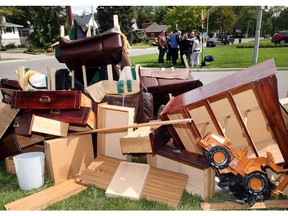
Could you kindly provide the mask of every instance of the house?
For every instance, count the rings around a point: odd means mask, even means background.
[[[6,19],[3,15],[2,17],[2,22],[0,30],[1,32],[0,36],[2,37],[1,40],[2,46],[7,46],[5,45],[13,44],[16,46],[21,45],[21,42],[19,32],[19,28],[21,28],[24,26],[12,23],[6,22]]]
[[[81,16],[73,14],[72,18],[73,20],[73,24],[76,29],[77,29],[77,34],[79,33],[78,29],[84,33],[86,34],[87,31],[89,27],[91,28],[92,32],[97,29],[98,29],[98,25],[92,15],[93,14],[84,15],[86,14],[81,15]],[[79,36],[76,38],[80,38]]]
[[[145,29],[146,35],[150,38],[154,38],[159,36],[162,30],[163,31],[167,31],[168,27],[167,25],[160,25],[154,22],[155,23],[144,23],[142,26],[143,29]]]

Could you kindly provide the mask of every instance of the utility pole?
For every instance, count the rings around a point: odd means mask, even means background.
[[[264,6],[258,6],[258,14],[256,26],[255,37],[254,49],[253,60],[253,64],[257,64],[258,60],[259,43],[260,37],[260,33],[262,17],[262,13],[264,9]]]

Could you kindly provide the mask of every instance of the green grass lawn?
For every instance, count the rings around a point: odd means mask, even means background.
[[[232,45],[220,46],[211,48],[211,47],[208,48],[204,47],[204,51],[203,56],[210,55],[214,56],[214,61],[210,62],[206,62],[206,66],[201,67],[204,68],[245,68],[249,67],[253,65],[253,58],[254,48],[237,48],[237,44]],[[278,47],[274,48],[259,48],[258,57],[258,63],[262,62],[269,59],[273,58],[277,67],[288,67],[288,47]],[[138,64],[144,67],[171,67],[170,63],[158,63],[158,54],[150,54],[148,55],[129,57],[133,65]],[[180,64],[180,60],[179,58],[176,67],[185,67]],[[263,43],[272,43],[270,42],[264,41]],[[200,58],[202,61],[202,54],[200,54]],[[166,56],[163,58],[166,59]],[[199,68],[202,66],[198,66]],[[248,42],[253,43],[254,42]]]

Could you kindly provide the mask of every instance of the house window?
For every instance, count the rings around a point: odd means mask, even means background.
[[[14,27],[8,27],[3,31],[6,33],[11,33],[15,34]]]

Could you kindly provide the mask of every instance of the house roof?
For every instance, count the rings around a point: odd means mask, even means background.
[[[79,25],[86,30],[87,28],[87,26],[85,25],[90,24],[88,25],[93,26],[93,21],[91,20],[94,20],[94,24],[95,28],[98,28],[98,26],[94,19],[90,19],[92,18],[92,15],[90,14],[86,15],[80,15],[82,16],[77,15],[73,15],[73,18],[72,16],[73,22],[75,19],[78,25]]]
[[[6,22],[2,22],[3,27],[4,26],[11,27],[25,27],[22,25],[20,25],[12,23]]]
[[[167,25],[158,25],[157,23],[153,23],[145,29],[146,33],[155,32],[167,31],[168,27]]]

